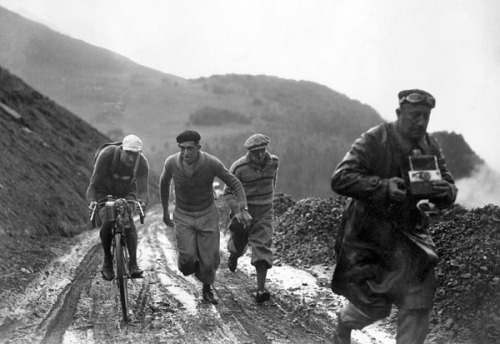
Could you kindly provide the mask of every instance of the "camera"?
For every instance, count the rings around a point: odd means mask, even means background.
[[[425,155],[417,153],[409,156],[409,169],[408,174],[409,188],[411,195],[419,198],[424,199],[437,193],[437,191],[433,190],[433,182],[442,180],[442,177],[437,162],[436,156],[432,155]]]

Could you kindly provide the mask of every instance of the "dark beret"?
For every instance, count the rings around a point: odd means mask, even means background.
[[[197,131],[191,130],[185,130],[185,131],[179,134],[176,139],[177,141],[177,143],[181,143],[191,141],[198,142],[201,140],[201,136],[200,135]]]
[[[417,89],[411,89],[407,90],[403,90],[398,93],[398,98],[399,104],[401,104],[405,102],[412,103],[423,103],[433,108],[435,107],[436,101],[434,97],[428,92],[423,90]],[[406,98],[408,96],[413,94],[416,94],[421,96],[421,100],[419,102],[419,96],[415,97],[415,100]]]

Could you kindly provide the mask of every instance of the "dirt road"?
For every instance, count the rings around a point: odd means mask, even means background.
[[[149,212],[144,225],[138,225],[139,235],[139,264],[145,271],[143,279],[132,280],[129,284],[130,312],[131,321],[126,325],[121,319],[121,311],[116,283],[103,281],[100,274],[102,255],[97,229],[78,235],[79,244],[72,247],[70,253],[62,255],[46,266],[23,293],[11,295],[3,303],[6,307],[0,310],[0,343],[9,343],[223,343],[273,344],[298,343],[330,343],[336,321],[335,311],[344,301],[334,296],[329,289],[328,282],[330,271],[324,267],[317,267],[312,271],[304,271],[284,266],[271,269],[268,275],[268,285],[272,293],[272,300],[262,305],[256,304],[253,298],[255,290],[255,276],[249,262],[249,256],[241,257],[236,273],[230,272],[227,268],[226,236],[222,236],[221,245],[222,260],[214,287],[220,301],[218,305],[203,303],[201,296],[201,284],[193,276],[185,277],[177,269],[175,242],[172,228],[167,228],[162,222],[160,209]],[[379,324],[353,334],[355,343],[391,343],[394,337],[387,333],[387,327]]]

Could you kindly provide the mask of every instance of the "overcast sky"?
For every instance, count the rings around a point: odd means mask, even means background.
[[[398,90],[410,88],[423,88],[436,96],[437,106],[432,113],[429,131],[446,130],[462,134],[476,152],[500,172],[499,136],[500,127],[500,0],[425,0],[415,1],[393,0],[247,0],[0,0],[0,5],[70,36],[121,54],[139,63],[173,75],[189,78],[231,73],[272,75],[283,78],[316,82],[373,107],[386,119],[394,119]]]

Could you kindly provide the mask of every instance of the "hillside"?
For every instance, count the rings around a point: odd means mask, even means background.
[[[0,7],[0,64],[13,72],[35,88],[113,139],[118,139],[128,132],[134,132],[145,139],[145,150],[153,170],[160,175],[166,156],[177,151],[175,139],[178,133],[188,127],[201,131],[203,149],[217,156],[229,167],[233,161],[244,153],[242,144],[249,135],[260,132],[271,136],[271,151],[280,157],[281,165],[278,191],[289,194],[298,199],[306,197],[327,197],[332,193],[328,187],[331,174],[358,134],[383,121],[382,117],[371,107],[319,84],[306,81],[287,80],[273,76],[257,75],[221,75],[189,80],[141,66],[115,53],[63,35]],[[474,165],[457,166],[463,176],[469,175]],[[446,149],[455,150],[455,145],[447,145],[443,152],[448,156],[462,156],[461,150],[448,154]],[[473,152],[468,162],[481,161]],[[456,159],[449,166],[463,163]]]
[[[0,235],[17,236],[21,235],[36,236],[43,234],[53,234],[68,235],[80,231],[87,221],[85,193],[92,170],[93,155],[97,147],[110,139],[70,112],[47,97],[36,91],[5,69],[0,67],[0,139],[3,155],[0,167],[0,186],[3,191],[0,195],[0,209],[2,220]],[[153,201],[158,200],[156,189],[159,176],[152,174],[151,183]]]

